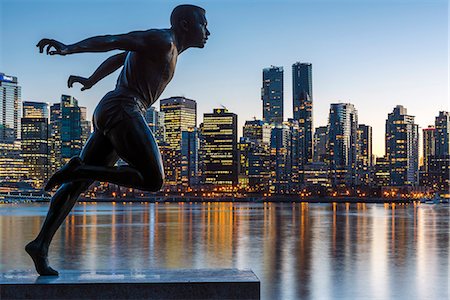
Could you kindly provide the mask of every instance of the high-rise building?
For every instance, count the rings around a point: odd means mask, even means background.
[[[364,124],[359,124],[357,131],[357,185],[364,185],[368,186],[372,180],[373,165],[372,144],[372,127]]]
[[[51,173],[53,173],[70,160],[74,156],[78,156],[80,153],[83,145],[82,140],[81,111],[77,101],[74,97],[67,95],[62,95],[60,103],[53,104],[50,108],[50,126],[51,130],[50,135],[50,151]]]
[[[21,121],[22,153],[24,164],[28,170],[28,176],[35,188],[42,188],[44,183],[48,179],[49,167],[49,111],[47,103],[25,101],[22,106],[23,112]]]
[[[391,173],[390,165],[389,161],[386,156],[382,157],[378,157],[376,158],[376,162],[374,168],[374,185],[377,186],[389,186],[390,184],[390,171]]]
[[[162,145],[165,141],[165,135],[164,116],[164,112],[158,111],[152,106],[151,105],[146,112],[145,118],[158,144]]]
[[[181,137],[181,183],[184,188],[197,186],[200,182],[199,173],[199,138],[198,129],[194,127],[190,127],[187,131],[183,131]]]
[[[302,63],[298,62],[292,65],[293,91],[293,118],[298,121],[302,134],[300,138],[301,155],[300,160],[301,165],[312,162],[313,158],[313,104],[312,81],[312,63]]]
[[[203,160],[204,168],[204,175],[205,184],[209,184],[217,186],[224,186],[226,187],[237,186],[238,182],[238,165],[237,132],[237,115],[228,111],[226,108],[214,109],[212,113],[205,113],[203,121],[202,136],[204,140],[204,148],[202,152],[204,156]]]
[[[399,105],[394,108],[392,113],[388,114],[388,117],[386,121],[386,141],[385,143],[387,160],[389,160],[391,172],[390,173],[390,184],[394,186],[412,185],[416,184],[418,175],[418,125],[414,123],[414,116],[408,115],[405,107]]]
[[[271,191],[277,194],[285,193],[289,193],[290,171],[288,169],[289,165],[290,135],[290,131],[289,127],[285,124],[278,124],[272,129],[271,136],[271,187],[270,185]]]
[[[197,109],[196,101],[182,97],[172,97],[160,100],[160,111],[164,113],[164,124],[166,136],[164,148],[164,152],[166,156],[164,160],[164,165],[166,180],[166,185],[173,188],[174,187],[181,186],[182,182],[181,175],[181,155],[182,133],[196,127]]]
[[[20,139],[20,116],[21,94],[21,88],[18,84],[17,77],[5,75],[4,73],[0,73],[0,141],[8,142],[12,142],[17,139]]]
[[[429,172],[428,171],[428,167],[430,156],[434,156],[435,154],[435,150],[436,138],[435,136],[436,130],[434,126],[431,125],[426,128],[422,129],[423,137],[423,163],[422,168],[425,173]]]
[[[331,104],[328,127],[328,141],[327,148],[329,152],[329,161],[331,185],[335,187],[355,186],[356,182],[356,169],[357,147],[357,134],[358,122],[357,111],[353,104],[345,103],[339,103],[335,104]]]
[[[258,144],[262,144],[263,143],[269,145],[270,143],[270,138],[272,126],[266,123],[265,123],[261,120],[250,120],[245,122],[245,124],[243,128],[243,137],[248,138],[249,140],[254,142]]]
[[[435,133],[436,137],[435,154],[437,156],[444,156],[450,154],[450,143],[449,139],[450,133],[450,116],[449,112],[444,111],[440,111],[438,115],[435,120],[435,128],[436,132]]]
[[[327,126],[320,126],[315,129],[314,138],[314,162],[326,162],[327,160],[327,142],[328,138],[327,129],[328,131]]]
[[[283,103],[284,99],[283,92],[283,67],[270,66],[272,67],[263,69],[263,83],[261,93],[261,97],[263,104],[263,121],[270,124],[281,124],[283,121]]]
[[[428,184],[439,190],[448,192],[450,184],[450,148],[449,144],[450,132],[450,117],[449,112],[440,111],[435,120],[435,154],[428,157],[427,170],[428,168]]]
[[[80,114],[81,134],[81,140],[82,146],[84,146],[89,138],[92,132],[92,126],[91,122],[87,117],[87,108],[85,107],[80,107]]]

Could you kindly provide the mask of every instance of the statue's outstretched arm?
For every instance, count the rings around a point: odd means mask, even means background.
[[[110,57],[101,64],[94,72],[89,78],[84,78],[84,77],[71,75],[68,80],[68,87],[71,88],[76,81],[84,86],[80,90],[83,91],[89,89],[98,82],[115,71],[123,65],[127,56],[128,52],[123,52]]]
[[[45,52],[50,55],[63,55],[86,52],[105,52],[113,50],[140,51],[157,46],[163,46],[167,40],[162,33],[155,30],[149,30],[147,31],[136,31],[125,34],[115,35],[108,35],[92,37],[70,45],[66,45],[58,41],[51,39],[43,39],[36,45],[41,53]]]

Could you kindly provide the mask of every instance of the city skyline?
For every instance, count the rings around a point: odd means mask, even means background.
[[[290,67],[297,62],[311,63],[313,68],[314,101],[313,128],[327,125],[329,104],[338,102],[352,103],[358,111],[360,122],[373,127],[374,154],[381,157],[384,153],[384,124],[386,116],[396,104],[404,105],[422,129],[434,123],[435,112],[448,110],[447,95],[447,3],[443,1],[376,3],[372,1],[338,3],[329,1],[314,3],[307,1],[294,2],[290,1],[258,3],[257,15],[252,1],[227,7],[227,1],[211,2],[193,1],[206,9],[212,35],[203,51],[189,51],[180,58],[179,65],[173,81],[160,99],[179,95],[197,100],[199,116],[223,105],[239,116],[238,125],[240,137],[245,120],[262,119],[260,90],[263,69],[272,65],[281,66],[286,70],[284,80],[284,119],[292,118],[292,81]],[[48,57],[38,53],[34,46],[40,38],[48,37],[71,43],[93,35],[128,32],[132,30],[167,27],[170,11],[180,1],[154,2],[133,1],[131,6],[112,0],[105,9],[102,1],[89,2],[89,11],[82,5],[70,5],[71,14],[67,14],[68,2],[40,1],[35,2],[19,1],[19,3],[2,3],[2,44],[0,48],[0,69],[6,74],[17,76],[22,87],[22,101],[57,102],[61,94],[71,94],[88,108],[88,118],[104,93],[114,88],[117,72],[88,91],[80,92],[78,86],[72,89],[65,87],[69,74],[88,76],[111,53],[74,55],[65,57]],[[64,23],[53,16],[64,13]],[[231,19],[249,19],[241,22],[230,22]],[[270,44],[264,43],[264,38],[273,40]],[[265,34],[258,34],[263,27]],[[433,104],[423,106],[424,101]],[[41,70],[46,70],[44,77]]]

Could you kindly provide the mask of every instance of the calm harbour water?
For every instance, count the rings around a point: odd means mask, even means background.
[[[167,204],[79,203],[56,235],[50,253],[50,263],[57,269],[101,270],[175,268],[251,268],[261,281],[262,299],[449,299],[449,205],[328,204],[286,203],[209,203],[199,204],[175,203]],[[32,270],[32,263],[22,248],[37,234],[48,209],[48,204],[2,204],[0,208],[0,272],[15,270]]]

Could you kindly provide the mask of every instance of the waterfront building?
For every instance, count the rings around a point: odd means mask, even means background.
[[[17,77],[13,76],[5,75],[4,73],[0,73],[0,141],[7,142],[12,142],[20,138],[20,116],[21,94],[21,86],[18,85],[18,81]]]
[[[448,192],[450,184],[450,148],[449,144],[450,132],[450,117],[449,112],[440,111],[435,120],[435,154],[428,156],[427,166],[428,174],[427,173],[428,180],[428,184],[438,190],[444,191]]]
[[[0,188],[8,185],[11,183],[17,183],[27,181],[28,173],[28,169],[24,162],[21,153],[21,142],[19,141],[8,142],[0,141]]]
[[[367,186],[371,183],[372,179],[373,165],[372,142],[372,127],[368,125],[360,124],[359,123],[357,131],[357,172],[356,185],[363,185]]]
[[[91,122],[87,117],[87,108],[85,107],[80,107],[80,115],[81,135],[81,142],[82,146],[84,146],[89,138],[92,132],[92,126]]]
[[[272,126],[267,123],[264,123],[264,121],[254,119],[256,120],[250,120],[245,122],[245,124],[243,128],[243,137],[247,138],[251,141],[255,142],[256,144],[260,144],[265,143],[263,144],[269,145],[270,143],[270,139]]]
[[[303,127],[301,127],[298,121],[290,118],[285,124],[287,125],[289,130],[288,143],[288,151],[287,170],[290,174],[288,177],[289,193],[295,194],[299,191],[301,183],[303,185],[303,172],[304,160],[302,159],[306,154],[302,152],[304,149],[302,141],[304,136]]]
[[[283,121],[283,103],[284,99],[283,92],[283,67],[272,66],[269,68],[263,68],[263,81],[261,93],[261,97],[263,104],[263,121],[270,124],[281,124]]]
[[[199,178],[199,155],[198,157],[199,149],[199,138],[198,129],[194,127],[190,127],[187,131],[182,131],[181,138],[181,182],[183,189],[191,188],[198,185],[200,181]]]
[[[329,160],[331,185],[334,187],[353,187],[356,183],[356,169],[357,147],[357,134],[358,122],[357,111],[353,104],[345,103],[337,103],[335,104],[331,104],[328,127],[328,141],[327,145]]]
[[[25,101],[22,106],[21,131],[21,147],[24,164],[28,172],[27,176],[31,181],[33,186],[38,189],[42,188],[44,183],[48,178],[49,174],[49,112],[48,103]]]
[[[300,160],[300,164],[303,165],[313,161],[313,138],[312,134],[313,128],[313,103],[312,80],[312,63],[302,63],[298,62],[292,65],[293,93],[293,118],[298,121],[300,127],[300,131],[302,134],[300,138],[301,155]]]
[[[436,135],[436,130],[434,126],[429,124],[428,128],[426,128],[422,129],[423,137],[423,158],[422,169],[426,175],[427,171],[428,173],[429,161],[430,156],[434,156],[435,154]]]
[[[197,113],[197,106],[196,101],[183,97],[173,97],[160,100],[160,111],[164,113],[165,141],[164,152],[166,156],[164,162],[165,178],[166,186],[177,189],[182,184],[181,173],[181,155],[182,133],[183,132],[196,127]]]
[[[146,112],[145,118],[158,144],[161,144],[165,142],[165,135],[164,116],[164,112],[158,111],[152,106],[151,105]]]
[[[327,162],[327,141],[328,139],[327,126],[320,126],[315,129],[314,138],[314,147],[313,145],[314,153],[314,162]]]
[[[238,182],[238,165],[237,132],[237,115],[224,108],[214,109],[212,113],[205,113],[204,116],[202,129],[203,151],[204,183],[207,185],[221,186],[226,187],[237,186]]]
[[[53,173],[70,160],[73,156],[77,156],[80,154],[82,147],[82,138],[81,111],[78,102],[74,97],[67,95],[62,95],[60,103],[53,104],[50,108],[50,157],[51,173]]]
[[[242,137],[238,145],[239,155],[239,186],[250,192],[267,192],[269,189],[268,185],[270,178],[270,148],[269,144],[263,143],[258,143],[246,137]]]
[[[379,187],[384,186],[389,186],[390,184],[390,172],[391,170],[389,161],[386,156],[382,157],[377,157],[376,160],[374,168],[374,185]]]
[[[418,166],[418,125],[414,123],[414,116],[408,115],[405,107],[399,105],[394,108],[393,112],[389,114],[386,123],[386,140],[385,144],[386,150],[386,155],[389,161],[391,170],[390,177],[390,185],[394,186],[413,185],[417,184]]]
[[[289,163],[289,142],[290,136],[289,127],[285,124],[278,124],[272,129],[271,136],[271,184],[270,189],[272,193],[280,194],[289,193],[289,185],[291,173],[288,169]]]
[[[329,167],[327,163],[323,162],[315,162],[304,165],[303,172],[304,182],[304,186],[309,189],[314,188],[312,189],[319,188],[328,188],[331,186],[330,182],[329,171]]]

